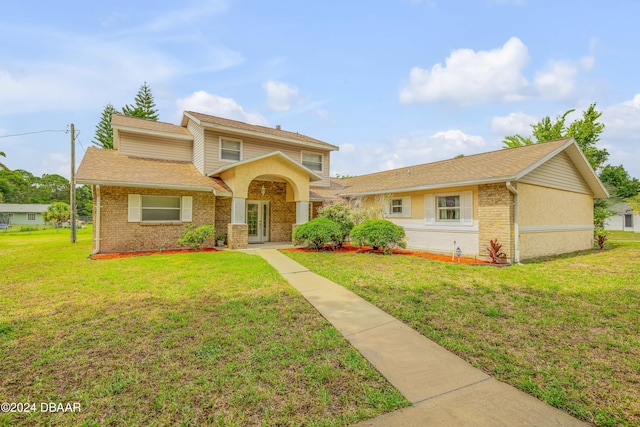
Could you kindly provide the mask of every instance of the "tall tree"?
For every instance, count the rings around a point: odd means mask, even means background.
[[[140,87],[135,98],[135,105],[125,105],[123,108],[123,114],[136,117],[157,121],[158,119],[158,110],[154,107],[156,107],[153,96],[149,87],[145,81]]]
[[[94,139],[92,142],[96,146],[107,149],[113,149],[113,130],[111,126],[111,121],[112,115],[118,112],[111,103],[107,103],[103,111],[99,122],[96,127],[96,131]]]
[[[590,164],[594,170],[600,170],[607,161],[609,154],[606,149],[598,149],[596,145],[604,128],[604,124],[597,121],[602,116],[602,112],[596,110],[596,104],[592,103],[583,113],[581,119],[577,119],[571,123],[568,127],[565,124],[567,115],[576,110],[569,110],[562,115],[557,117],[554,122],[548,115],[537,123],[531,125],[532,129],[532,136],[526,137],[518,134],[505,137],[503,144],[504,148],[509,148],[568,137],[573,137],[585,155]]]
[[[600,174],[600,179],[607,187],[610,193],[613,197],[624,198],[629,198],[637,195],[640,191],[640,181],[636,178],[631,177],[622,165],[617,166],[607,165],[602,170]]]
[[[0,170],[9,170],[9,168],[7,166],[0,162]],[[0,151],[0,156],[5,157],[6,157],[6,154],[4,152]]]

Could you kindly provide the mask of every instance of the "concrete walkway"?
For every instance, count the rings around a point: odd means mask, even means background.
[[[498,381],[421,335],[411,328],[341,286],[318,275],[274,249],[247,249],[264,258],[320,312],[336,329],[340,331],[383,376],[414,405],[361,423],[357,426],[576,426],[588,425],[508,385]]]

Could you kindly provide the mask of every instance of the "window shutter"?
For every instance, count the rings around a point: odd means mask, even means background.
[[[435,216],[436,218],[435,209],[435,196],[427,194],[425,197],[425,224],[430,225],[435,224]]]
[[[461,192],[461,225],[469,225],[469,226],[473,225],[473,198],[472,191]]]
[[[408,217],[410,218],[412,214],[411,211],[411,196],[404,196],[402,199],[402,217]]]
[[[138,194],[128,194],[128,222],[141,222],[141,196]]]
[[[390,199],[385,203],[383,204],[384,216],[385,218],[391,216],[391,201]]]
[[[191,222],[192,220],[192,196],[182,196],[181,209],[181,221],[184,222]]]

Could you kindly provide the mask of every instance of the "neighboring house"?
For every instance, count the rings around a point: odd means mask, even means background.
[[[619,203],[612,206],[611,209],[615,214],[611,217],[607,218],[604,229],[611,230],[630,231],[640,233],[640,215],[633,213],[629,204],[627,203]]]
[[[3,204],[0,204],[0,223],[11,225],[32,225],[36,226],[41,225],[45,225],[44,215],[50,205],[48,204],[18,204],[7,203]]]
[[[345,198],[363,198],[366,206],[382,205],[391,220],[405,228],[408,246],[443,253],[451,253],[460,246],[463,255],[486,258],[489,241],[497,238],[509,258],[516,262],[522,259],[593,248],[593,199],[607,197],[607,192],[573,139],[562,139],[533,145],[501,150],[345,179],[336,180],[343,187],[338,193]]]
[[[607,197],[607,193],[573,139],[566,139],[345,179],[329,179],[330,153],[339,147],[297,133],[239,122],[193,112],[185,112],[180,126],[119,115],[112,117],[115,150],[88,149],[76,174],[76,183],[92,185],[94,197],[94,253],[174,248],[186,224],[215,224],[216,234],[226,233],[229,248],[245,248],[249,242],[291,241],[292,229],[314,217],[322,203],[342,198],[359,198],[369,207],[382,201],[389,218],[405,227],[409,247],[448,253],[458,245],[466,256],[486,257],[485,249],[490,239],[498,238],[512,260],[592,248],[593,242],[593,198]]]

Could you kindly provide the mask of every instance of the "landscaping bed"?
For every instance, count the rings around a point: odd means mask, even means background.
[[[443,262],[467,264],[491,264],[487,261],[479,260],[475,258],[459,257],[454,257],[453,260],[451,255],[434,254],[426,252],[395,248],[390,250],[392,254],[414,256]],[[297,252],[326,252],[349,253],[370,253],[383,255],[384,251],[381,249],[374,250],[373,248],[366,246],[361,247],[350,245],[343,245],[342,247],[338,247],[331,245],[326,245],[323,249],[295,248],[282,249],[282,251]]]
[[[143,256],[164,254],[165,255],[192,253],[195,252],[191,249],[177,249],[175,250],[151,251],[123,252],[111,253],[97,254],[93,254],[88,257],[95,260],[103,260],[125,258]],[[219,252],[219,250],[214,248],[203,248],[196,252]]]

